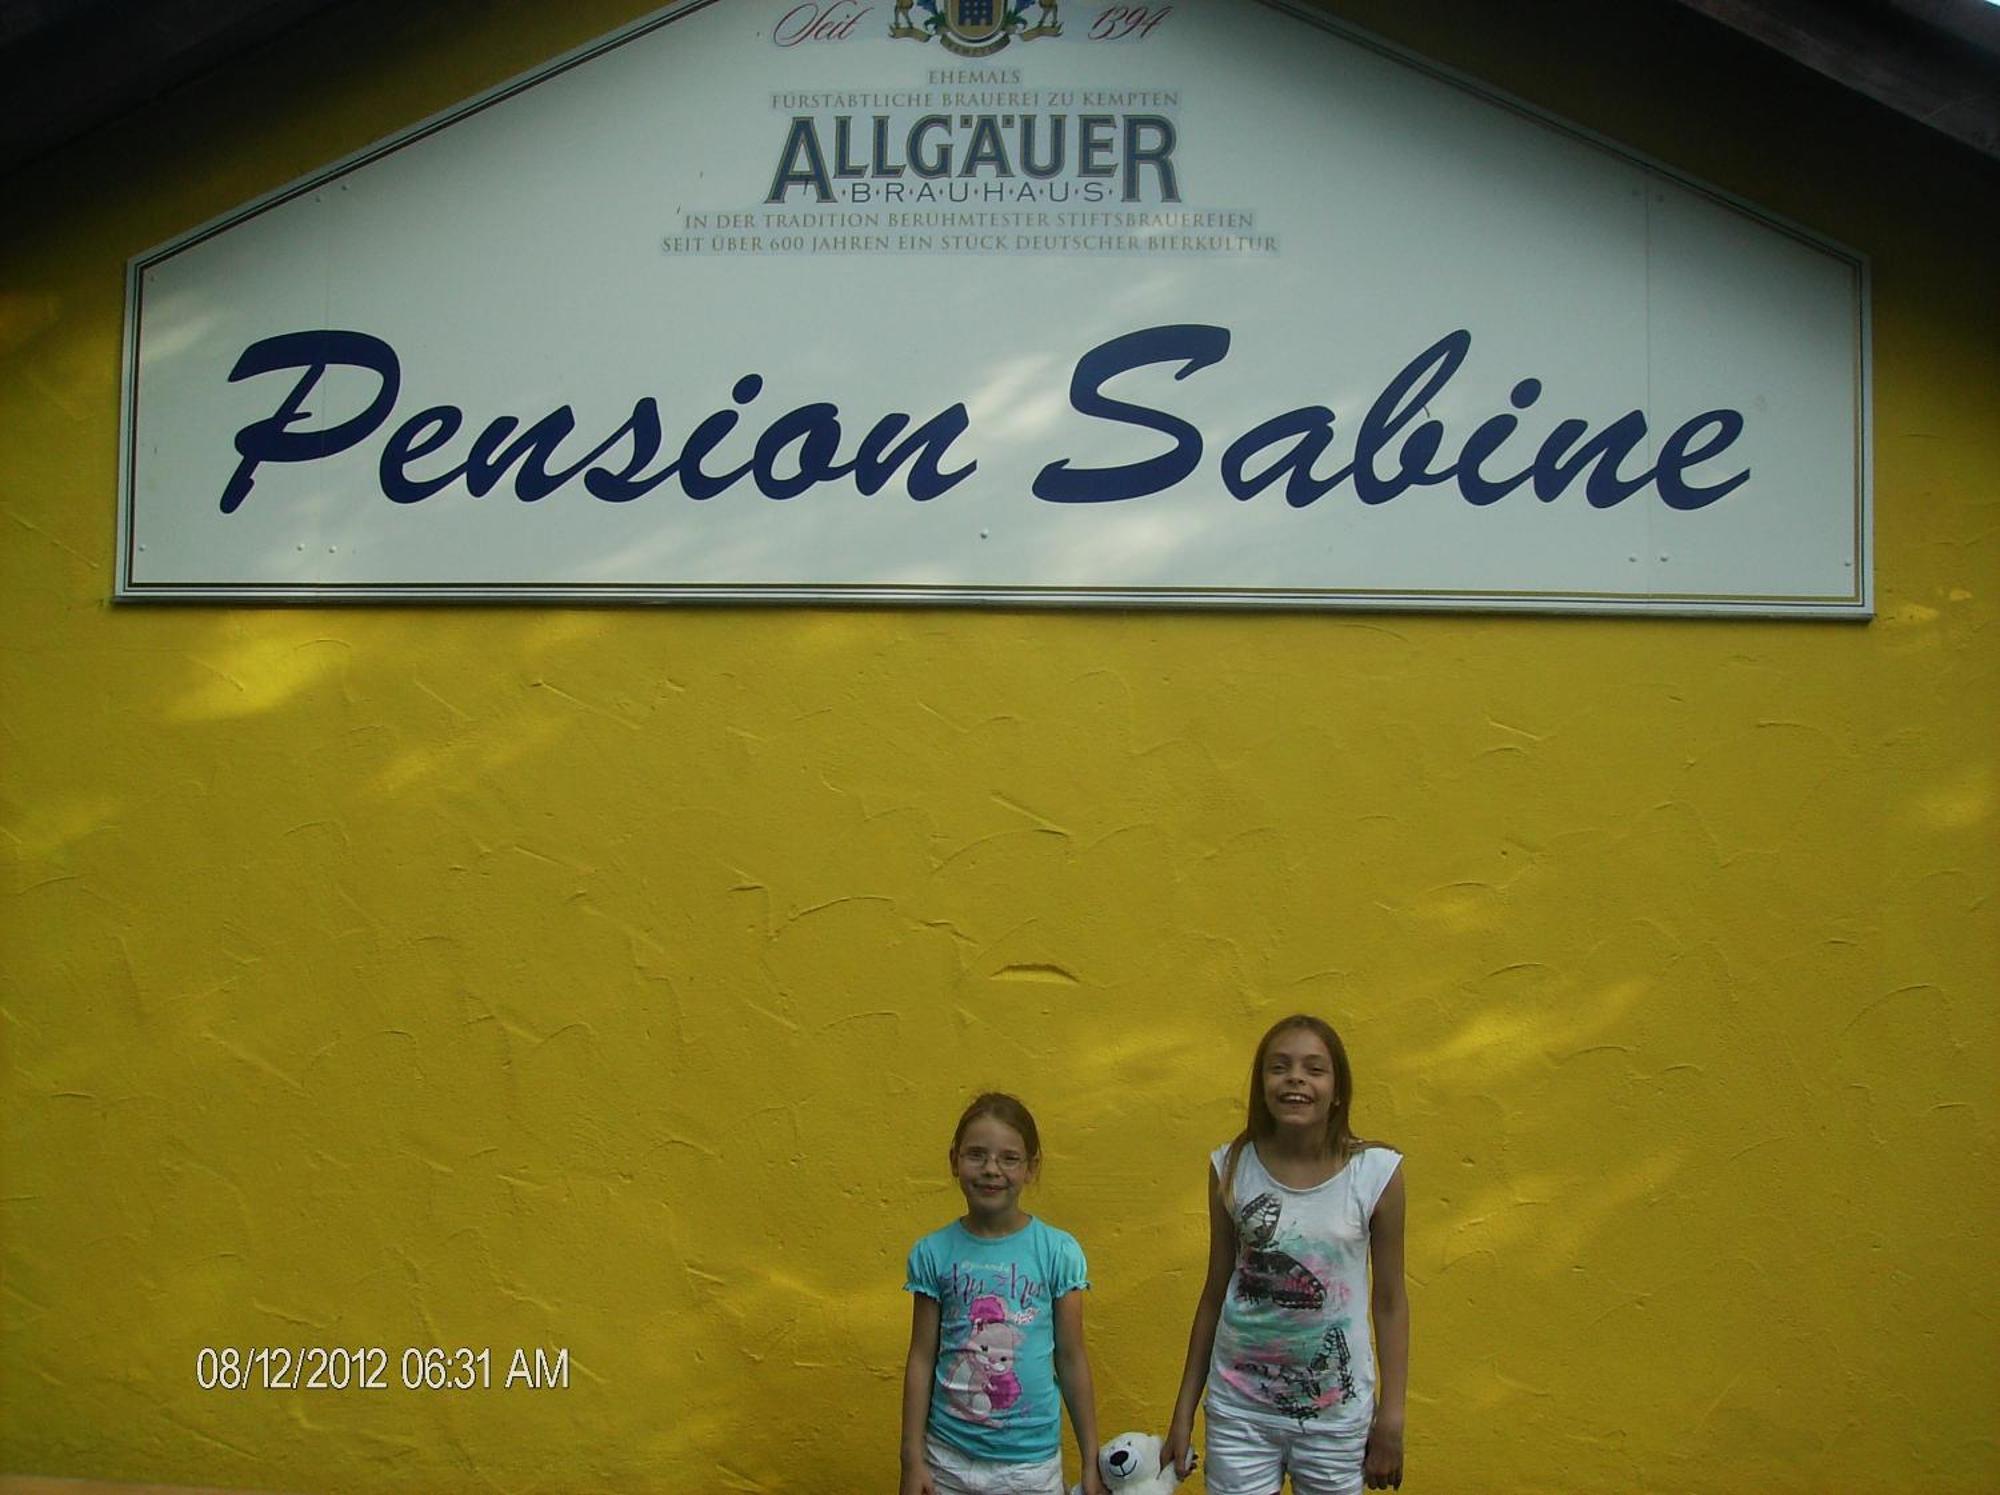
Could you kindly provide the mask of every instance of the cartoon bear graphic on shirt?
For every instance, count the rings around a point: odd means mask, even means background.
[[[1019,1401],[1022,1387],[1014,1367],[1024,1335],[1009,1319],[1002,1299],[986,1294],[974,1299],[967,1310],[971,1328],[964,1343],[954,1352],[945,1376],[946,1396],[955,1413],[969,1421],[995,1425]]]

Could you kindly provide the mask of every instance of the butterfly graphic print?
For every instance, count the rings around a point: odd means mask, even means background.
[[[1326,1285],[1301,1262],[1275,1245],[1281,1209],[1277,1196],[1265,1192],[1243,1206],[1239,1214],[1239,1234],[1242,1246],[1237,1275],[1238,1298],[1245,1303],[1268,1302],[1282,1308],[1317,1310],[1326,1302]]]

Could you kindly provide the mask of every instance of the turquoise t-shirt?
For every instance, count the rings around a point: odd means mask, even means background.
[[[916,1242],[909,1256],[905,1290],[933,1298],[940,1307],[939,1349],[932,1389],[928,1433],[942,1443],[973,1458],[1011,1465],[1044,1460],[1061,1452],[1061,1404],[1054,1368],[1054,1300],[1089,1285],[1084,1254],[1073,1236],[1033,1218],[1010,1236],[990,1239],[972,1235],[958,1220]]]

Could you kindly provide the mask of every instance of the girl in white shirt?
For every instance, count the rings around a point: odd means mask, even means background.
[[[1362,1489],[1401,1487],[1408,1348],[1408,1304],[1404,1278],[1404,1179],[1396,1150],[1355,1138],[1348,1124],[1353,1080],[1344,1047],[1333,1028],[1315,1016],[1294,1015],[1276,1024],[1259,1043],[1251,1072],[1245,1130],[1209,1158],[1210,1258],[1165,1453],[1185,1476],[1193,1467],[1192,1432],[1196,1408],[1207,1394],[1206,1485],[1212,1495],[1279,1495],[1286,1475],[1295,1495],[1350,1495]]]

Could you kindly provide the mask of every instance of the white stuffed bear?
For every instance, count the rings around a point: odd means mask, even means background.
[[[1107,1487],[1117,1495],[1170,1495],[1183,1483],[1172,1467],[1162,1468],[1164,1440],[1155,1435],[1127,1432],[1105,1443],[1098,1454],[1099,1469]],[[1070,1495],[1081,1495],[1081,1484],[1072,1487]]]

